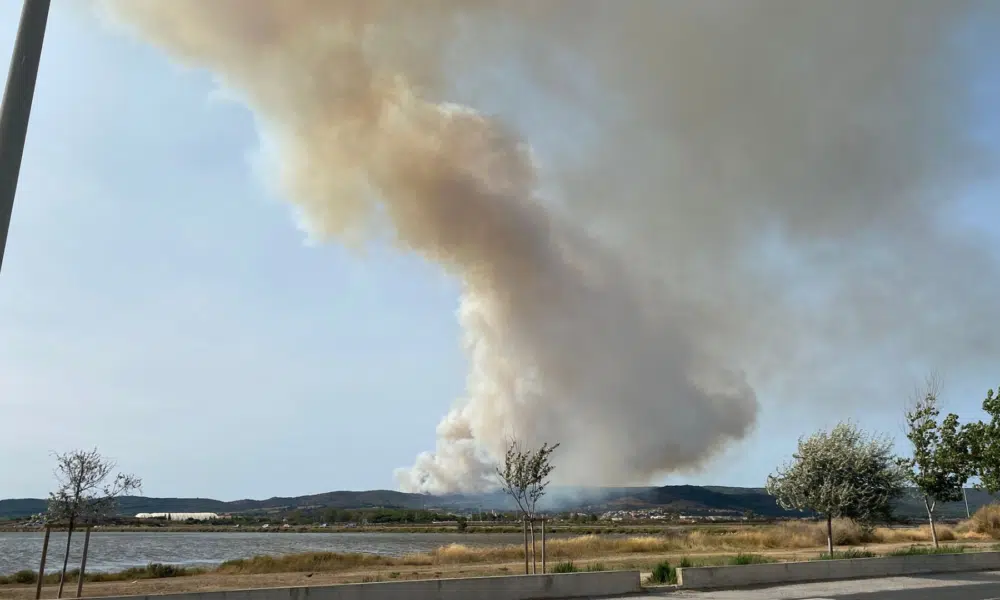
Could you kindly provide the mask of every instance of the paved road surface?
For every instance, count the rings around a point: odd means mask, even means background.
[[[987,572],[916,576],[791,585],[751,590],[732,590],[708,592],[680,591],[669,593],[652,593],[631,597],[635,600],[951,600],[1000,600],[1000,571]]]

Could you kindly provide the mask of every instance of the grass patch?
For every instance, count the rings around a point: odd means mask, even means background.
[[[586,571],[589,572],[602,572],[610,570],[602,562],[596,562],[598,563],[593,563],[587,566]]]
[[[828,553],[822,553],[816,560],[840,560],[847,559],[870,558],[874,558],[878,556],[876,553],[865,549],[860,549],[853,548],[842,551],[834,551],[832,554]]]
[[[728,558],[727,563],[730,565],[743,565],[768,564],[777,562],[775,559],[757,554],[747,553],[741,553]]]
[[[572,561],[565,561],[555,564],[552,570],[552,573],[574,573],[579,572],[579,570]]]
[[[887,556],[902,556],[923,555],[946,554],[953,554],[964,553],[966,549],[964,546],[953,545],[951,546],[941,546],[937,548],[930,546],[912,546],[905,548],[895,550],[887,554]]]
[[[394,566],[401,564],[409,564],[396,559],[379,555],[358,553],[311,552],[306,553],[278,556],[261,555],[246,559],[238,559],[224,562],[216,568],[215,572],[226,574],[256,574],[306,572],[334,572],[373,567]]]
[[[117,572],[97,572],[87,573],[83,579],[87,582],[100,582],[129,581],[141,579],[153,579],[188,576],[205,573],[205,570],[157,563],[151,563],[143,567],[136,567]],[[0,585],[11,584],[33,584],[37,582],[37,573],[30,570],[23,570],[8,576],[0,576]],[[44,576],[43,583],[48,584],[58,584],[60,577],[60,573],[49,573]],[[66,571],[66,582],[74,582],[78,581],[80,574],[79,568]]]

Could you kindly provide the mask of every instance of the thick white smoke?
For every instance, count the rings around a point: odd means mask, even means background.
[[[481,490],[492,486],[491,465],[512,433],[531,444],[561,441],[557,473],[564,482],[623,485],[702,465],[728,443],[748,435],[759,408],[745,372],[759,384],[789,372],[806,382],[835,354],[879,345],[903,358],[944,366],[968,357],[997,358],[1000,347],[978,324],[999,315],[986,278],[997,271],[978,246],[941,231],[937,220],[992,158],[968,136],[970,62],[953,40],[970,18],[993,18],[1000,5],[958,0],[765,0],[737,3],[708,0],[507,0],[105,0],[115,15],[183,62],[209,69],[243,97],[280,140],[284,189],[316,236],[349,241],[388,229],[401,246],[441,265],[464,284],[460,313],[470,364],[466,394],[438,426],[436,449],[397,474],[403,489],[436,492]],[[492,75],[516,70],[520,84],[561,105],[578,128],[564,131],[577,151],[548,158],[541,172],[512,122],[448,103],[460,83],[466,96],[485,99],[500,91]],[[541,180],[559,191],[558,198],[541,198]]]

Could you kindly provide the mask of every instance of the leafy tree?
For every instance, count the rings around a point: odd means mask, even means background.
[[[906,414],[907,426],[907,437],[911,443],[914,457],[909,461],[911,481],[922,494],[935,547],[939,546],[935,524],[934,513],[937,503],[958,501],[963,498],[963,488],[970,477],[972,468],[969,441],[966,430],[959,427],[958,416],[949,413],[939,424],[939,411],[937,394],[934,386],[930,384],[923,397],[918,399]]]
[[[111,477],[116,466],[115,462],[100,455],[96,448],[88,451],[80,450],[55,455],[57,462],[55,473],[58,484],[58,489],[49,495],[47,520],[51,524],[67,526],[68,531],[67,540],[60,580],[58,598],[62,598],[73,530],[77,526],[82,525],[88,529],[115,514],[119,497],[141,488],[141,480],[134,475],[120,474]],[[83,573],[84,563],[78,584],[78,596],[82,591]],[[84,562],[86,559],[87,548],[85,543]]]
[[[904,463],[893,455],[891,440],[866,434],[851,423],[840,423],[831,432],[818,432],[807,438],[800,438],[792,461],[784,465],[767,478],[766,490],[784,510],[812,511],[825,517],[827,524],[828,552],[833,553],[832,519],[844,517],[866,524],[889,518],[891,514],[891,502],[903,494],[907,475]]]
[[[996,391],[989,389],[982,404],[982,409],[990,418],[989,422],[981,421],[969,424],[965,430],[969,445],[970,455],[972,459],[971,474],[978,477],[980,481],[975,485],[979,489],[984,489],[992,495],[1000,492],[1000,388]]]
[[[515,438],[511,438],[508,443],[504,464],[495,468],[502,490],[514,499],[530,531],[533,563],[535,546],[534,523],[537,502],[544,495],[549,482],[549,477],[554,468],[550,461],[551,454],[559,447],[558,443],[550,446],[546,443],[536,450],[523,449],[521,443]],[[525,557],[525,569],[527,574],[528,566],[527,538],[526,540]]]

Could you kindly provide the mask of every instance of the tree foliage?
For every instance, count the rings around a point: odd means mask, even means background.
[[[121,473],[111,477],[116,466],[115,462],[100,455],[96,449],[72,451],[64,454],[56,454],[57,466],[55,471],[58,487],[49,497],[47,518],[50,523],[62,525],[93,525],[115,514],[119,497],[141,489],[141,480],[133,475]]]
[[[907,437],[911,444],[913,455],[908,462],[910,479],[922,495],[935,546],[938,542],[934,518],[935,509],[939,502],[950,502],[962,500],[964,487],[972,473],[973,466],[967,429],[960,427],[957,415],[949,414],[941,422],[936,387],[929,381],[928,389],[914,404],[906,414],[907,426]]]
[[[981,421],[969,424],[965,430],[972,462],[971,475],[979,477],[979,481],[975,486],[980,489],[985,489],[988,493],[993,494],[1000,492],[1000,388],[996,391],[989,389],[982,404],[982,409],[990,418],[988,422]]]
[[[835,518],[847,518],[866,524],[888,519],[891,515],[891,502],[903,494],[907,475],[904,463],[893,454],[891,440],[867,434],[851,423],[840,423],[831,432],[818,432],[807,438],[800,438],[793,460],[780,468],[767,478],[766,491],[786,510],[813,511],[826,517],[828,524],[828,544],[832,552],[831,520]]]
[[[536,572],[534,523],[537,502],[544,495],[549,482],[549,477],[554,468],[550,460],[551,454],[559,447],[558,443],[551,445],[544,443],[540,448],[533,450],[523,448],[520,442],[515,438],[510,438],[508,444],[503,465],[496,468],[496,472],[503,491],[514,499],[525,520],[525,573],[529,573],[528,564],[528,535],[530,531],[532,572]],[[543,558],[545,542],[543,536]],[[543,559],[543,573],[546,567]]]
[[[549,482],[549,477],[554,468],[550,460],[551,454],[559,447],[558,443],[550,446],[547,442],[535,450],[525,449],[515,437],[509,441],[503,465],[496,468],[498,479],[504,492],[513,498],[522,514],[528,519],[534,519],[537,502],[544,495]]]
[[[926,496],[938,502],[951,502],[963,500],[962,491],[971,474],[972,465],[968,438],[959,424],[957,415],[949,414],[939,423],[940,412],[936,395],[929,392],[907,412],[907,437],[913,447],[913,457],[910,461],[912,483]]]

